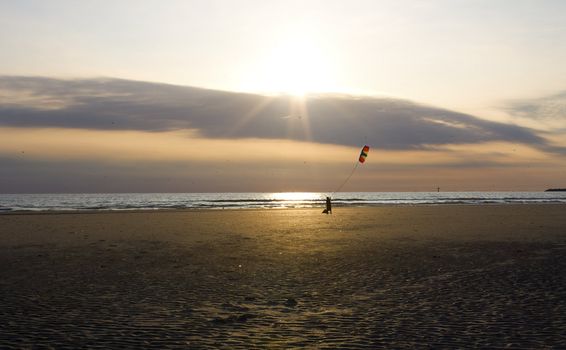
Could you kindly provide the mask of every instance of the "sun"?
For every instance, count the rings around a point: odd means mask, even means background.
[[[252,89],[262,92],[273,93],[284,93],[298,96],[302,96],[308,93],[337,91],[336,89],[330,55],[317,45],[316,41],[305,35],[294,35],[271,46],[254,70],[251,81]]]

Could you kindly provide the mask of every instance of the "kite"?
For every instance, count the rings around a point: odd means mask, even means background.
[[[365,145],[361,151],[359,158],[359,162],[362,163],[364,163],[369,151],[370,146]]]
[[[359,156],[358,160],[355,164],[351,172],[347,178],[342,183],[332,194],[339,192],[342,188],[348,181],[353,175],[355,171],[359,165],[364,163],[369,152],[370,147],[366,144],[362,149]]]

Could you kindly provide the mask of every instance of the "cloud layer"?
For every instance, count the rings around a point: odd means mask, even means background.
[[[104,130],[134,130],[155,132],[188,129],[196,130],[202,137],[224,139],[256,138],[269,139],[283,139],[352,146],[368,143],[375,147],[394,150],[421,149],[450,144],[468,144],[499,141],[520,143],[546,149],[546,141],[530,129],[515,125],[495,122],[456,112],[397,99],[350,96],[346,95],[312,95],[302,100],[288,96],[266,96],[116,79],[97,79],[65,80],[48,78],[0,76],[0,126],[23,127],[50,127]]]
[[[510,103],[507,109],[512,115],[531,119],[542,120],[559,120],[566,121],[566,91],[562,91],[562,92],[546,97],[535,99],[516,101]]]

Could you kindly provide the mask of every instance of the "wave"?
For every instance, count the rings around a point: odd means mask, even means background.
[[[7,213],[15,211],[56,211],[143,210],[206,209],[240,209],[307,208],[323,207],[327,193],[284,194],[264,193],[177,193],[173,194],[156,193],[154,194],[22,194],[0,195],[0,213]],[[346,192],[335,194],[333,201],[334,207],[355,207],[390,205],[451,205],[528,204],[555,204],[566,203],[566,192],[446,192],[442,193],[430,192],[400,192],[396,193],[386,192]]]

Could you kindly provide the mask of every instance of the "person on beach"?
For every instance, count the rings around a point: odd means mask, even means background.
[[[331,199],[330,197],[326,197],[326,209],[321,213],[330,214],[332,213],[331,203]]]

